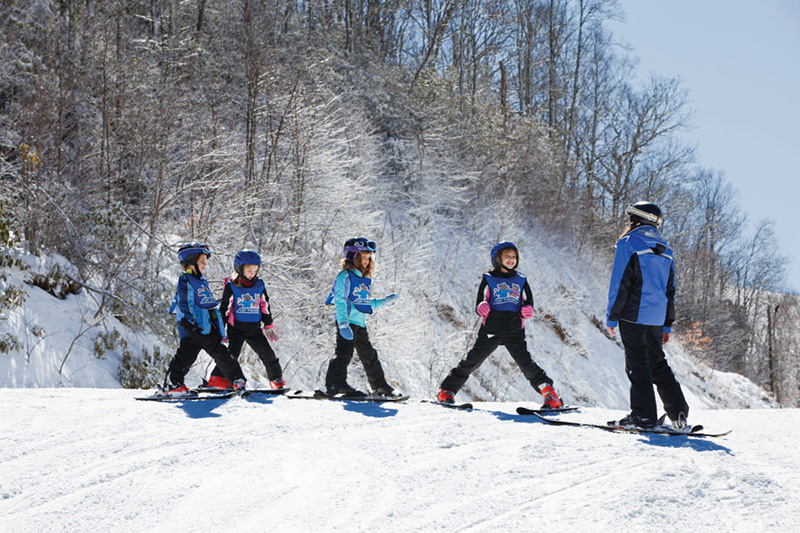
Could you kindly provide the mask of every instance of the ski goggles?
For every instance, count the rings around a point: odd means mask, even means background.
[[[640,217],[646,220],[653,222],[660,228],[663,223],[663,218],[657,215],[638,209],[632,204],[626,208],[625,213],[627,215],[635,215]]]
[[[357,238],[352,244],[353,251],[377,252],[377,242],[369,240],[365,238]]]

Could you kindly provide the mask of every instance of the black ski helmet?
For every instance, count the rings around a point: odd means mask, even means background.
[[[637,203],[629,205],[626,209],[625,213],[630,216],[630,221],[636,223],[639,225],[649,225],[659,229],[663,223],[663,219],[661,210],[656,204],[649,202],[637,202]]]
[[[259,254],[252,250],[242,250],[236,253],[234,260],[234,270],[240,277],[244,278],[243,269],[243,265],[252,265],[261,266],[261,259]]]
[[[515,270],[519,265],[520,259],[520,255],[519,251],[517,247],[513,242],[507,241],[502,241],[494,245],[491,251],[491,263],[494,268],[499,269],[502,265],[500,258],[500,252],[505,249],[512,249],[515,251],[517,259],[517,263],[515,266]]]
[[[209,259],[212,254],[207,244],[196,242],[194,243],[187,243],[181,246],[178,253],[180,262],[183,267],[192,266],[196,265],[199,254],[205,254]]]

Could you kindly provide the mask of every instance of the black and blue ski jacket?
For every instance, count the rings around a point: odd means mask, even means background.
[[[645,225],[633,229],[623,236],[617,243],[608,296],[607,327],[616,327],[620,320],[646,325],[662,325],[665,332],[670,332],[675,318],[674,303],[675,289],[673,253],[666,242],[653,226]]]

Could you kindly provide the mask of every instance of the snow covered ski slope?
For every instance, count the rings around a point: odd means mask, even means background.
[[[0,401],[5,406],[0,423],[0,531],[212,531],[367,532],[445,531],[449,532],[612,531],[793,531],[800,522],[800,412],[796,410],[694,410],[689,418],[709,430],[734,429],[729,436],[711,440],[668,436],[619,434],[582,428],[554,426],[514,412],[519,402],[475,403],[472,411],[451,410],[413,400],[403,403],[303,402],[280,396],[255,395],[212,402],[157,403],[132,401],[144,391],[96,389],[0,389]],[[583,407],[579,412],[559,415],[566,420],[603,423],[621,412]]]

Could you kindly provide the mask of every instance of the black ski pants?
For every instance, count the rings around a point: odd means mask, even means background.
[[[662,346],[663,327],[644,325],[623,321],[619,321],[619,330],[625,352],[626,372],[630,381],[630,404],[632,414],[644,418],[657,419],[657,407],[653,386],[655,386],[670,420],[676,420],[681,412],[688,417],[689,408],[680,386],[667,362]]]
[[[245,341],[251,347],[265,366],[268,378],[271,381],[275,380],[282,377],[282,369],[278,359],[260,327],[250,329],[246,329],[233,326],[228,326],[227,331],[229,343],[228,349],[232,357],[238,360],[240,354]],[[223,372],[217,364],[210,375],[214,376],[224,376]]]
[[[525,377],[537,391],[541,392],[540,384],[552,385],[552,381],[547,375],[544,370],[533,361],[527,346],[524,329],[517,326],[502,334],[492,334],[487,332],[485,326],[481,326],[478,332],[478,337],[473,347],[467,354],[442,382],[441,388],[449,390],[455,393],[459,391],[472,373],[480,367],[483,363],[501,344],[505,346]]]
[[[201,350],[205,350],[214,360],[226,378],[232,383],[238,379],[245,379],[242,370],[236,359],[233,358],[217,333],[213,332],[207,335],[199,334],[190,334],[181,338],[179,346],[168,368],[168,377],[173,384],[183,383],[186,375],[191,367],[195,362]]]
[[[378,358],[378,353],[370,342],[367,329],[350,323],[350,327],[353,332],[353,340],[348,340],[341,336],[337,329],[335,356],[330,360],[325,381],[326,386],[346,384],[347,376],[347,369],[355,351],[360,359],[366,373],[370,387],[375,390],[387,384],[382,366]]]

